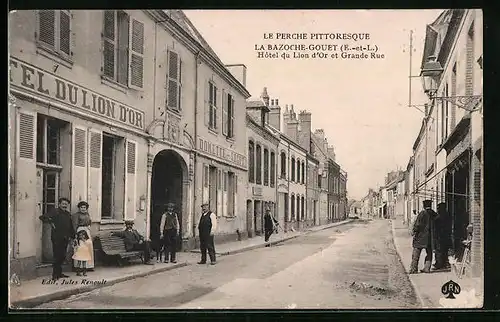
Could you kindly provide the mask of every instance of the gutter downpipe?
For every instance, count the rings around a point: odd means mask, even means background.
[[[192,233],[193,239],[196,246],[196,227],[197,227],[195,219],[196,207],[197,195],[196,191],[197,187],[197,179],[196,181],[197,173],[197,150],[196,146],[197,142],[197,128],[198,124],[197,120],[198,112],[198,92],[199,88],[198,83],[198,67],[200,63],[200,51],[198,51],[196,55],[195,61],[196,65],[195,70],[195,78],[194,115],[194,140],[193,163],[193,194],[194,196],[192,206]]]

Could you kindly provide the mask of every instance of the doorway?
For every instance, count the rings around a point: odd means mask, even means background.
[[[451,215],[452,222],[453,248],[457,257],[460,258],[464,250],[464,247],[462,241],[467,239],[467,227],[470,221],[469,214],[469,165],[465,162],[448,176],[448,187],[450,187],[446,190],[451,192],[448,197],[447,208]]]
[[[59,171],[40,168],[37,168],[37,176],[36,180],[37,190],[37,207],[38,213],[36,217],[37,225],[35,225],[36,229],[35,233],[39,236],[40,240],[37,247],[36,255],[38,263],[51,263],[53,258],[51,236],[51,227],[49,223],[44,223],[37,218],[40,216],[46,214],[52,210],[52,209],[57,207],[59,196]]]
[[[180,238],[182,241],[183,229],[183,214],[186,206],[184,200],[187,193],[187,184],[185,180],[187,166],[181,156],[176,152],[172,150],[163,150],[156,155],[154,159],[152,168],[151,191],[151,199],[150,236],[152,241],[159,242],[160,230],[161,217],[166,208],[166,204],[170,202],[175,203],[175,212],[178,213]],[[178,243],[178,252],[182,247],[181,243]]]
[[[252,238],[253,236],[253,231],[252,227],[253,219],[252,221],[253,215],[253,204],[252,200],[247,200],[247,206],[246,211],[247,209],[246,216],[246,221],[248,238]]]
[[[259,236],[262,234],[261,227],[262,217],[261,219],[262,213],[262,202],[258,200],[254,201],[254,227],[255,235]]]

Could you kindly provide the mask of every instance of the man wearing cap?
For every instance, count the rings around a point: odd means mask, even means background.
[[[53,268],[52,279],[56,280],[60,278],[67,278],[68,276],[62,273],[62,266],[67,254],[68,243],[75,236],[75,232],[69,210],[68,211],[70,202],[68,198],[59,198],[59,204],[57,208],[53,208],[47,213],[39,217],[40,220],[51,225],[51,237],[53,253]]]
[[[410,274],[414,274],[418,273],[418,263],[422,249],[426,249],[426,254],[424,268],[420,271],[429,274],[432,262],[433,251],[435,244],[435,239],[434,222],[438,214],[431,209],[432,204],[432,200],[424,200],[423,203],[424,210],[419,213],[415,221],[413,228],[413,249],[411,266],[410,270]]]
[[[152,265],[151,261],[150,250],[150,242],[143,237],[136,229],[133,229],[133,221],[129,220],[125,222],[126,227],[124,231],[118,232],[112,232],[112,235],[120,237],[124,239],[126,251],[144,251],[144,263],[148,265]]]
[[[168,264],[170,254],[170,263],[176,263],[176,256],[177,240],[179,237],[179,229],[180,227],[177,213],[174,212],[175,203],[168,203],[166,206],[166,212],[162,216],[160,226],[160,240],[163,239],[164,243],[165,253],[165,257],[164,262]]]
[[[216,230],[217,226],[217,219],[215,214],[209,210],[209,206],[208,203],[204,203],[201,205],[202,211],[202,215],[201,215],[198,227],[199,231],[200,246],[201,256],[201,261],[197,264],[205,264],[207,257],[207,249],[211,262],[212,266],[216,264],[216,257],[214,243],[214,234]]]

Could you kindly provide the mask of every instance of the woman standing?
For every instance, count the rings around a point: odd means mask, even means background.
[[[82,201],[77,204],[79,211],[72,215],[72,221],[75,232],[76,231],[83,229],[85,230],[90,241],[90,251],[91,257],[89,261],[87,261],[86,270],[93,270],[94,266],[94,253],[91,234],[90,232],[91,220],[88,210],[89,206],[87,202]],[[78,267],[78,261],[74,259],[73,267]]]

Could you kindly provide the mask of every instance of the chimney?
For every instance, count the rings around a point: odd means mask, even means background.
[[[323,142],[325,137],[324,132],[324,130],[322,129],[316,129],[314,133],[315,137],[322,143]]]
[[[279,105],[278,104],[278,99],[273,99],[275,100],[271,100],[271,102],[270,111],[268,115],[269,123],[270,125],[279,131],[281,131],[281,109]]]
[[[327,150],[330,157],[334,162],[335,160],[335,156],[334,147],[330,145]]]
[[[269,106],[269,96],[267,92],[267,87],[264,87],[263,91],[261,95],[261,98],[266,105],[267,106]]]
[[[297,119],[296,120],[296,115],[293,109],[293,104],[291,104],[291,106],[287,120],[288,121],[284,124],[286,132],[285,134],[291,139],[295,141],[299,140],[298,139],[298,127],[299,123]]]
[[[305,110],[300,112],[299,116],[299,120],[301,125],[301,130],[299,136],[300,140],[299,144],[310,153],[311,153],[311,143],[310,145],[311,137],[311,113]]]
[[[230,64],[232,65],[227,65],[225,66],[234,77],[245,87],[246,87],[246,73],[247,67],[243,64]]]

